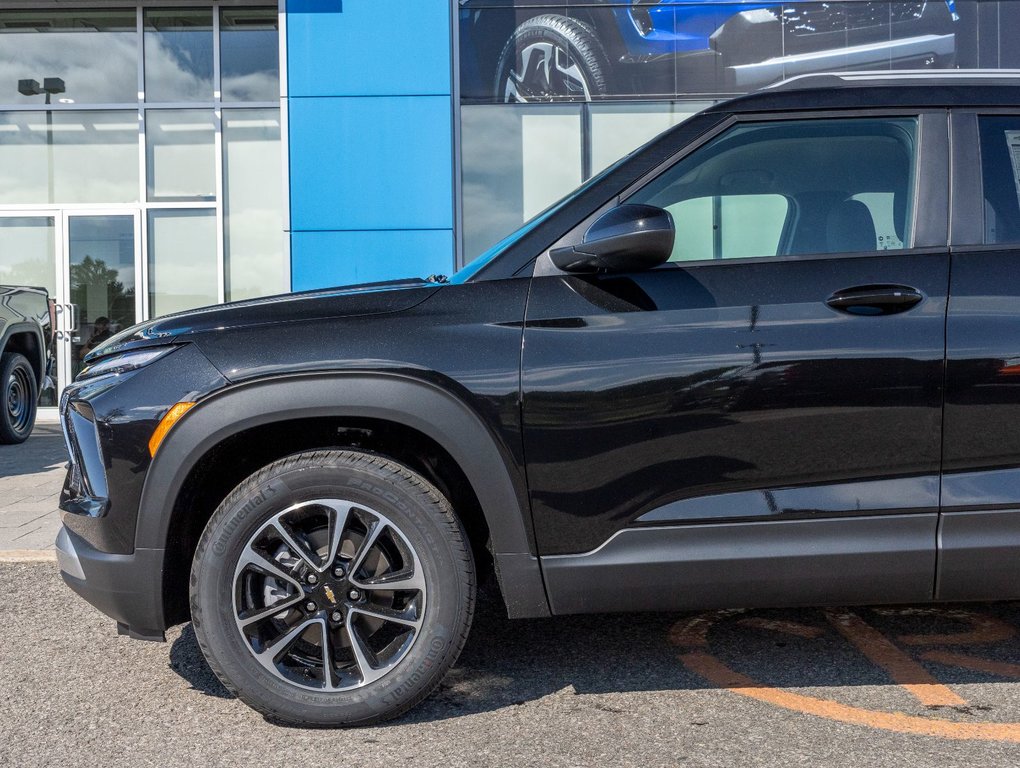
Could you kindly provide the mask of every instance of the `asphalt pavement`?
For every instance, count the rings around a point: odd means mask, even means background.
[[[1020,766],[1020,603],[963,606],[820,609],[569,617],[526,621],[507,621],[492,584],[483,591],[469,641],[459,662],[433,697],[399,720],[373,728],[315,731],[274,726],[231,696],[215,679],[202,657],[189,624],[169,631],[166,645],[118,637],[113,624],[62,585],[50,547],[59,524],[56,507],[65,458],[56,426],[42,424],[25,445],[0,449],[0,766],[249,766],[314,765],[355,767],[558,766],[904,766]]]
[[[275,726],[229,695],[206,667],[189,624],[170,631],[166,645],[117,637],[113,624],[62,586],[52,563],[0,563],[4,595],[0,612],[0,766],[340,765],[345,766],[800,766],[1014,766],[1020,763],[1020,604],[948,608],[768,611],[675,615],[623,615],[508,621],[490,589],[484,596],[463,657],[434,696],[400,720],[372,728],[315,731]]]

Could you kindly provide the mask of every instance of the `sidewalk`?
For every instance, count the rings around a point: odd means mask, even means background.
[[[65,473],[66,451],[59,427],[56,423],[37,423],[31,437],[21,445],[0,445],[0,559],[36,559],[52,552],[54,540],[60,526],[58,499]]]

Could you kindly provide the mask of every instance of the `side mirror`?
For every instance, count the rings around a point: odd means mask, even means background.
[[[653,206],[640,204],[623,204],[609,211],[595,221],[585,233],[581,244],[552,250],[549,255],[556,267],[564,271],[574,273],[607,272],[629,272],[649,269],[666,262],[672,254],[675,236],[675,226],[669,211]]]

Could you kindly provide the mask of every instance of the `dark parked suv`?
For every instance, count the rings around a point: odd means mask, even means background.
[[[120,333],[93,354],[60,405],[71,456],[57,553],[66,582],[135,637],[161,639],[165,628],[190,619],[213,671],[243,700],[277,720],[308,724],[365,724],[401,713],[429,694],[456,658],[470,626],[477,575],[493,570],[510,617],[586,612],[1020,598],[1020,73],[960,73],[935,77],[917,74],[811,76],[714,107],[658,137],[543,214],[450,280],[412,281],[304,293],[210,308],[155,320]]]

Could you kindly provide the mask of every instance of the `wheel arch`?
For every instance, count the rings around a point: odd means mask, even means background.
[[[549,616],[548,602],[529,530],[528,501],[523,475],[476,413],[459,398],[432,383],[401,374],[357,373],[332,375],[310,374],[286,376],[239,385],[219,392],[190,410],[166,437],[150,467],[142,491],[135,548],[163,551],[171,540],[179,496],[205,456],[232,437],[260,427],[305,419],[366,419],[400,426],[425,436],[449,454],[471,487],[487,526],[495,568],[510,617]]]
[[[42,333],[38,327],[30,322],[18,322],[4,327],[0,333],[0,355],[10,352],[16,352],[26,357],[31,365],[36,376],[37,387],[41,390],[44,383],[46,371],[45,360],[45,346]]]

